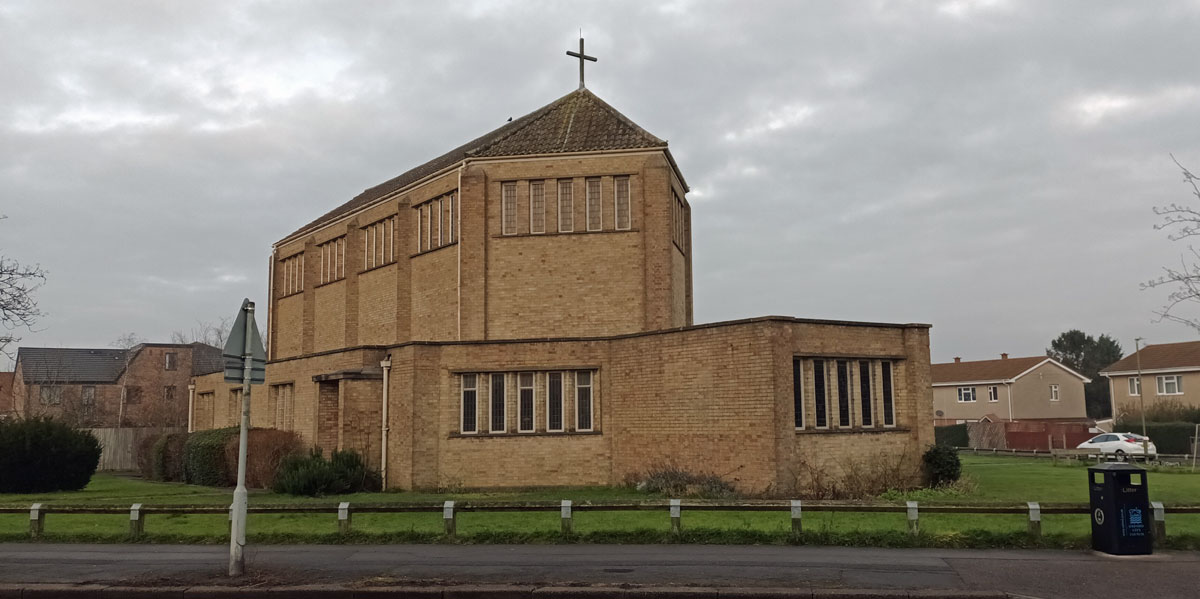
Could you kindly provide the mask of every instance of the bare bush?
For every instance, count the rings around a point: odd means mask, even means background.
[[[799,456],[791,473],[793,480],[789,496],[804,499],[868,499],[890,490],[906,490],[918,487],[921,483],[915,454],[910,451],[895,453],[881,450],[872,454],[852,457],[838,456]]]

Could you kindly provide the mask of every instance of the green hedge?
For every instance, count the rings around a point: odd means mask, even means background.
[[[1146,434],[1156,446],[1158,452],[1164,454],[1190,454],[1192,449],[1190,438],[1195,435],[1196,424],[1188,422],[1146,422]],[[1131,432],[1141,434],[1142,428],[1141,423],[1122,420],[1117,423],[1116,432]]]
[[[100,443],[90,432],[75,429],[67,424],[48,418],[32,418],[0,421],[0,493],[32,493],[79,490],[86,486],[97,468],[101,453]]]
[[[939,426],[934,428],[935,436],[935,443],[939,445],[948,445],[954,447],[967,447],[969,444],[969,437],[966,423],[953,425]]]
[[[172,433],[161,435],[155,443],[152,449],[152,476],[154,480],[162,481],[179,482],[184,481],[184,448],[189,433]]]
[[[225,445],[229,438],[238,434],[240,429],[233,427],[196,432],[188,435],[183,447],[183,478],[187,483],[209,486],[231,486],[235,484],[236,466],[228,464],[226,458]]]

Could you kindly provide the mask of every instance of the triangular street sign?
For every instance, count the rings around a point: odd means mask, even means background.
[[[243,383],[244,373],[244,357],[246,349],[246,321],[248,313],[247,309],[252,303],[245,298],[236,318],[222,352],[225,367],[224,380],[228,383]],[[249,351],[252,360],[251,379],[251,384],[262,384],[265,380],[266,352],[257,325],[252,316],[250,316],[250,328]]]

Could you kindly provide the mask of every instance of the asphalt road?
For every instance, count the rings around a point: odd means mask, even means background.
[[[605,584],[838,588],[957,589],[1000,591],[1047,599],[1134,594],[1139,597],[1192,598],[1200,595],[1195,576],[1200,572],[1200,553],[1172,553],[1122,558],[1070,551],[892,549],[824,547],[686,545],[461,545],[307,546],[249,546],[247,572],[280,584],[347,583],[370,579],[381,582],[556,584]],[[119,583],[200,584],[222,580],[229,550],[224,546],[0,544],[0,583]]]

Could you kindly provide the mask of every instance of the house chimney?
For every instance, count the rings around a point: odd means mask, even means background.
[[[1002,360],[1007,360],[1008,358],[1008,354],[1006,353],[1001,353],[1000,355]]]
[[[961,363],[961,357],[955,357],[954,360],[955,363]]]

